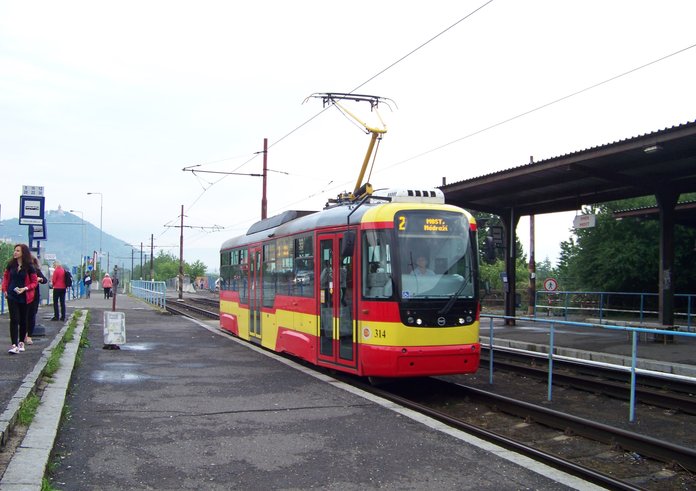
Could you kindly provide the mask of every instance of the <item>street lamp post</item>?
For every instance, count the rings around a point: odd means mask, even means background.
[[[126,246],[130,247],[131,251],[131,268],[130,272],[129,283],[133,280],[134,268],[134,260],[135,246],[129,243],[124,243],[124,246]],[[124,270],[122,265],[122,271]]]
[[[101,257],[102,250],[102,246],[103,226],[103,194],[100,192],[88,192],[85,194],[90,195],[99,195],[100,197],[100,236],[99,251]]]

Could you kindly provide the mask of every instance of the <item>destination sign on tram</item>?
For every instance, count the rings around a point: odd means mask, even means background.
[[[439,211],[429,213],[417,212],[405,212],[397,214],[395,222],[396,229],[399,233],[414,234],[421,234],[425,233],[435,235],[449,235],[461,233],[462,227],[462,215]]]

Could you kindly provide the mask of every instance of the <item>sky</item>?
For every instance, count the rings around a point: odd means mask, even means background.
[[[218,269],[220,244],[230,237],[242,234],[261,216],[262,178],[218,173],[261,174],[263,139],[268,138],[268,216],[290,209],[319,210],[340,192],[353,190],[370,136],[334,108],[325,109],[313,93],[338,92],[376,95],[394,101],[378,109],[386,128],[369,180],[375,188],[413,186],[432,187],[476,177],[608,143],[696,120],[696,36],[693,29],[696,5],[692,0],[585,0],[581,1],[519,0],[406,2],[393,0],[349,2],[258,0],[254,2],[206,1],[60,1],[16,2],[0,0],[0,219],[17,218],[22,185],[44,186],[47,209],[80,210],[86,220],[138,248],[141,241],[178,256],[181,205],[184,209],[184,260],[205,262],[211,272]],[[557,262],[560,243],[570,238],[574,212],[536,216],[535,260]],[[346,103],[346,107],[368,125],[381,124],[366,103]],[[529,221],[522,218],[517,232],[526,252],[529,245]],[[196,174],[183,168],[209,171]]]

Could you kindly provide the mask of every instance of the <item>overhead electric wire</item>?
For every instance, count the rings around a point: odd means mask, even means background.
[[[406,163],[449,146],[525,116],[593,89],[660,62],[682,53],[696,47],[696,43],[673,52],[604,80],[581,89],[541,105],[480,129],[471,133],[408,158],[386,166],[376,171],[378,173]],[[285,209],[296,204],[304,201],[309,198],[314,197],[317,193],[315,194],[284,205],[278,209]],[[331,189],[339,189],[351,184],[347,181],[321,192],[327,192]]]
[[[421,49],[453,28],[462,22],[481,10],[488,5],[493,2],[493,0],[489,0],[460,19],[448,27],[406,54],[359,85],[348,93],[353,93],[368,83],[373,80]]]
[[[429,39],[398,59],[363,82],[349,92],[350,93],[354,92],[381,75],[401,62],[438,38],[494,1],[489,0],[484,3]],[[317,113],[275,141],[270,143],[266,149],[269,149],[283,141],[318,117],[331,107],[330,105],[323,108]],[[195,205],[210,188],[227,177],[226,175],[210,183],[209,187],[204,189],[199,195],[186,209],[188,211]],[[258,152],[252,157],[230,172],[235,172],[258,157]],[[222,160],[212,161],[211,163],[219,162],[230,159],[220,159]]]
[[[693,48],[696,44],[686,47],[594,84],[543,104],[532,109],[523,112],[490,125],[466,135],[387,166],[375,172],[380,172],[406,163],[454,144],[498,127],[578,95],[596,88],[650,66]],[[489,0],[484,3],[432,37],[358,85],[348,93],[353,93],[389,70],[478,12],[494,1]],[[269,149],[283,141],[324,113],[330,106],[326,106],[317,113],[297,126],[277,140],[269,144],[267,148]],[[351,184],[347,182],[320,191],[311,195],[278,208],[281,210],[322,193],[327,192],[331,189],[338,189]],[[209,188],[218,183],[228,175],[226,175],[211,183],[190,205],[187,210],[197,203]],[[252,161],[259,155],[257,153],[234,169],[233,173]]]
[[[588,91],[628,75],[691,49],[696,47],[696,43],[629,70],[574,92],[508,118],[451,141],[406,159],[387,166],[380,170],[389,169],[442,149],[446,147],[477,135],[530,114]]]

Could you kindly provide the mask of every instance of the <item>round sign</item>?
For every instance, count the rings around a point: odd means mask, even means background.
[[[557,290],[558,286],[558,281],[554,278],[548,278],[544,280],[544,289],[547,291],[553,291]]]

